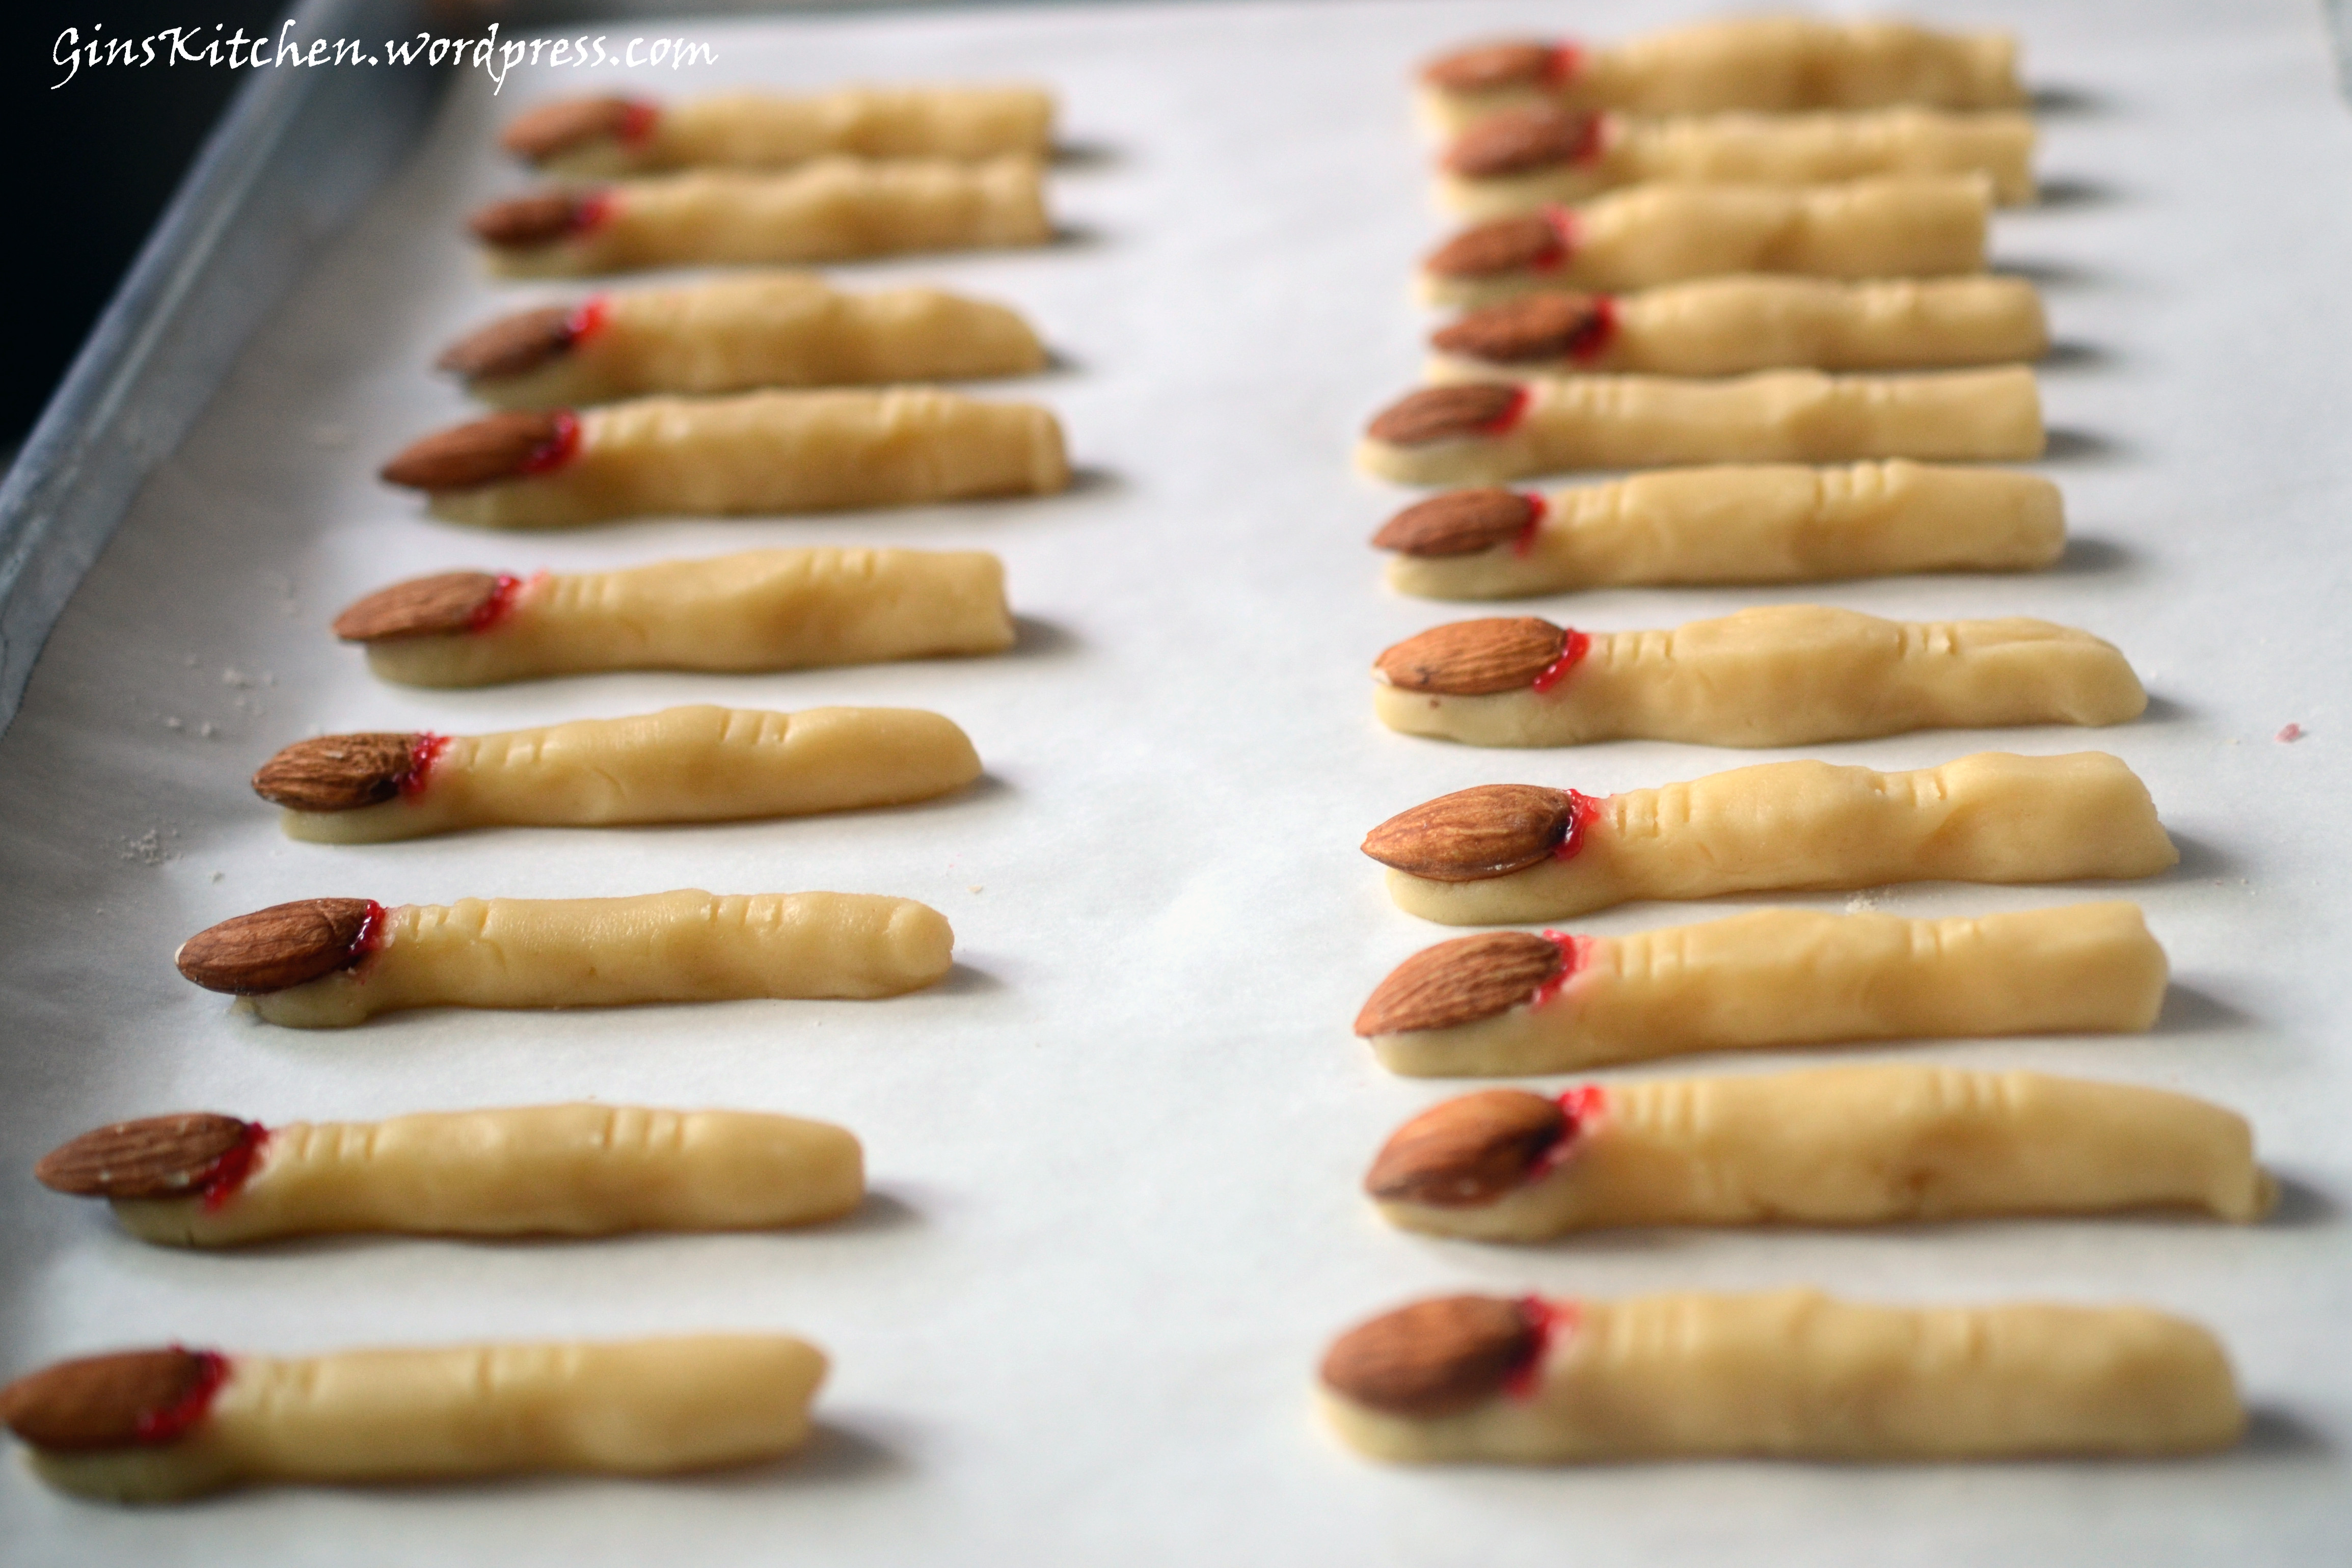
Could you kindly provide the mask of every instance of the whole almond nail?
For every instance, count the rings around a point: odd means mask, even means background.
[[[1559,946],[1547,938],[1518,931],[1499,931],[1454,939],[1428,948],[1402,963],[1375,989],[1355,1019],[1354,1033],[1365,1037],[1447,1027],[1484,1020],[1527,1002],[1561,970],[1566,959]]]
[[[1518,409],[1526,394],[1518,386],[1500,384],[1467,384],[1418,389],[1391,404],[1370,421],[1366,430],[1370,438],[1398,446],[1416,446],[1490,434]]]
[[[183,1113],[116,1123],[84,1133],[42,1157],[34,1169],[37,1181],[55,1191],[79,1196],[136,1199],[183,1196],[199,1188],[220,1160],[251,1137],[254,1128],[240,1119],[210,1113]]]
[[[405,581],[362,597],[337,615],[331,628],[339,639],[354,642],[373,642],[424,636],[446,635],[466,631],[497,596],[500,579],[490,573],[456,572]]]
[[[1504,364],[1564,358],[1585,345],[1599,329],[1605,314],[1601,300],[1589,294],[1533,294],[1475,310],[1431,334],[1431,346],[1442,353]]]
[[[1574,802],[1570,793],[1536,785],[1489,785],[1448,794],[1394,816],[1373,829],[1362,843],[1363,853],[1389,867],[1434,881],[1469,881],[1501,876],[1540,862],[1566,842],[1574,825]]]
[[[1423,258],[1423,268],[1434,276],[1452,278],[1484,278],[1521,270],[1558,261],[1566,255],[1567,247],[1555,226],[1541,215],[1524,215],[1489,220],[1461,231]]]
[[[500,200],[478,208],[468,219],[468,230],[481,242],[502,248],[530,248],[548,245],[568,237],[583,225],[593,197],[585,192],[554,191]]]
[[[291,810],[334,812],[359,808],[393,799],[415,768],[415,734],[404,732],[362,732],[311,738],[283,748],[252,775],[252,788],[266,800]]]
[[[519,478],[562,439],[564,410],[520,410],[497,414],[434,433],[411,444],[383,467],[379,476],[388,483],[430,491],[466,489]]]
[[[278,905],[216,924],[189,939],[175,956],[175,964],[186,978],[209,990],[239,994],[255,994],[282,990],[324,975],[354,962],[373,906],[367,900],[311,899]]]
[[[1372,538],[1373,546],[1417,557],[1433,558],[1476,553],[1513,540],[1537,517],[1537,502],[1525,495],[1498,487],[1448,491],[1405,508],[1391,518]]]
[[[1591,150],[1595,126],[1591,115],[1548,106],[1501,110],[1482,118],[1460,133],[1445,151],[1441,163],[1450,173],[1467,178],[1495,178],[1572,163]]]
[[[1540,42],[1514,40],[1492,43],[1461,49],[1430,60],[1420,70],[1423,82],[1444,90],[1468,92],[1544,83],[1550,77],[1558,58],[1557,47]]]
[[[1365,1191],[1375,1199],[1442,1207],[1469,1207],[1490,1204],[1523,1185],[1542,1157],[1573,1130],[1566,1110],[1553,1099],[1519,1089],[1496,1089],[1474,1092],[1442,1103],[1405,1122],[1383,1145],[1364,1181]]]
[[[1473,1408],[1499,1394],[1510,1377],[1539,1352],[1543,1338],[1540,1325],[1519,1301],[1468,1295],[1423,1300],[1378,1317],[1347,1332],[1332,1344],[1319,1369],[1324,1385],[1355,1404],[1383,1413],[1414,1418],[1443,1416]]]
[[[499,137],[501,147],[509,153],[536,163],[600,139],[621,137],[638,111],[632,100],[622,97],[589,97],[556,100],[528,110],[509,123]]]
[[[1567,643],[1567,630],[1538,617],[1492,617],[1448,624],[1431,629],[1388,647],[1377,658],[1374,668],[1381,679],[1399,689],[1446,695],[1485,695],[1527,688],[1563,656]]]
[[[520,376],[568,353],[573,342],[572,309],[557,305],[508,315],[474,331],[447,348],[436,361],[436,368],[462,376],[469,382]]]
[[[45,1450],[69,1452],[127,1448],[149,1440],[149,1425],[188,1401],[217,1374],[215,1358],[177,1347],[128,1352],[60,1362],[0,1387],[0,1419],[20,1440]]]

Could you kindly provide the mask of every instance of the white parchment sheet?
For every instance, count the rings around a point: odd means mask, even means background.
[[[1355,1184],[1393,1124],[1456,1088],[1384,1076],[1348,1025],[1387,968],[1444,933],[1391,909],[1357,840],[1394,810],[1469,784],[1527,780],[1607,792],[1763,759],[1660,743],[1495,754],[1385,733],[1370,718],[1367,662],[1386,643],[1462,612],[1386,595],[1365,537],[1403,499],[1349,470],[1354,432],[1418,364],[1408,267],[1437,236],[1402,88],[1412,60],[1465,35],[1551,27],[1607,36],[1696,13],[1695,5],[1347,3],[978,11],[689,26],[721,58],[694,76],[468,78],[411,164],[265,331],[74,600],[0,753],[0,1235],[8,1373],[62,1355],[173,1339],[256,1350],[745,1327],[803,1331],[835,1355],[817,1448],[797,1464],[678,1483],[551,1481],[376,1493],[280,1490],[144,1513],[66,1500],[0,1464],[0,1556],[15,1563],[1549,1564],[2344,1562],[2352,1549],[2351,1030],[2346,1024],[2347,500],[2352,500],[2352,139],[2313,5],[2084,3],[1926,8],[1945,20],[2019,27],[2045,100],[2047,206],[1999,218],[1998,258],[2044,283],[2059,338],[2045,393],[2076,543],[2045,576],[1886,580],[1792,592],[1610,592],[1534,606],[1590,627],[1648,626],[1805,596],[1894,616],[2032,614],[2090,627],[2125,647],[2156,695],[2147,719],[2119,731],[1931,734],[1822,750],[1839,760],[1911,767],[1990,747],[2116,750],[2144,774],[2185,853],[2179,871],[2137,889],[2179,981],[2153,1037],[1960,1043],[1685,1064],[1731,1072],[1867,1058],[2018,1065],[2185,1088],[2245,1110],[2290,1194],[2277,1221],[2249,1230],[2152,1217],[1822,1233],[1626,1233],[1510,1251],[1388,1231]],[[552,92],[1034,75],[1061,89],[1076,157],[1054,182],[1070,240],[1041,252],[843,268],[848,281],[939,279],[1023,306],[1064,363],[1017,388],[1062,413],[1084,478],[1065,498],[811,520],[633,523],[555,536],[490,536],[434,522],[371,475],[398,445],[467,411],[425,363],[459,329],[559,290],[486,283],[457,231],[467,207],[523,182],[488,151],[496,121]],[[1377,1309],[1434,1289],[1611,1293],[1802,1282],[1875,1300],[2136,1299],[2195,1316],[2226,1337],[2259,1419],[2242,1450],[2200,1462],[1878,1468],[1735,1463],[1538,1473],[1383,1470],[1342,1453],[1310,1416],[1309,1374],[1329,1335]],[[143,1247],[28,1176],[40,1152],[101,1121],[197,1107],[276,1121],[577,1098],[785,1109],[844,1121],[866,1139],[877,1195],[854,1222],[805,1234],[498,1246],[365,1237],[200,1257]],[[544,1015],[420,1013],[326,1034],[259,1026],[173,973],[174,944],[214,920],[298,896],[609,895],[677,888],[883,890],[935,903],[960,933],[954,978],[911,999]],[[782,708],[861,701],[934,707],[974,735],[989,777],[957,799],[835,819],[666,830],[499,832],[357,849],[290,844],[244,779],[278,744],[324,729],[481,730],[706,700]],[[996,549],[1007,561],[1024,636],[1008,658],[749,678],[611,676],[446,694],[383,687],[324,628],[342,603],[399,576],[462,566],[573,569],[821,541]],[[2109,890],[1921,887],[1871,897],[1905,914],[2023,908]],[[1644,906],[1584,922],[1611,931],[1728,911]]]

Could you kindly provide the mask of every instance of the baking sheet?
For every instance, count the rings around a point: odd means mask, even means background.
[[[1066,498],[807,521],[637,523],[558,536],[486,536],[427,521],[369,475],[396,445],[465,411],[421,366],[456,330],[549,290],[488,285],[453,234],[469,205],[520,184],[484,151],[494,122],[581,77],[461,82],[411,164],[255,342],[192,436],[152,481],[57,630],[0,752],[0,1171],[100,1121],[202,1105],[274,1121],[573,1098],[779,1108],[845,1121],[865,1138],[877,1195],[853,1223],[807,1234],[494,1246],[361,1238],[191,1257],[143,1247],[20,1176],[0,1219],[5,1367],[163,1338],[289,1352],[348,1344],[744,1327],[803,1331],[835,1354],[819,1446],[799,1463],[676,1483],[545,1481],[382,1493],[276,1491],[145,1513],[75,1503],[0,1467],[0,1533],[12,1561],[961,1563],[1858,1563],[2330,1561],[2351,1544],[2347,1075],[2336,952],[2348,832],[2330,783],[2342,778],[2347,328],[2336,287],[2352,227],[2352,140],[2315,9],[2295,4],[1926,7],[1944,20],[2020,26],[2046,106],[2047,207],[1999,218],[1997,256],[2044,282],[2062,341],[2044,387],[2077,544],[2047,576],[1893,580],[1790,592],[1604,592],[1532,606],[1595,627],[1661,625],[1795,596],[1900,616],[2026,613],[2090,626],[2126,648],[2157,700],[2125,731],[1951,732],[1821,749],[1836,759],[1910,767],[1990,747],[2116,750],[2147,778],[2185,854],[2178,872],[2136,888],[2179,980],[2154,1036],[1778,1054],[1692,1065],[1737,1071],[1873,1057],[2032,1067],[2183,1087],[2245,1110],[2289,1193],[2279,1219],[2252,1231],[2160,1219],[1978,1225],[1840,1235],[1628,1233],[1519,1251],[1391,1233],[1353,1185],[1394,1122],[1455,1088],[1383,1076],[1346,1025],[1387,967],[1444,933],[1392,910],[1355,841],[1389,813],[1453,787],[1520,778],[1606,791],[1777,756],[1630,742],[1561,753],[1488,753],[1386,734],[1370,718],[1365,664],[1387,642],[1462,612],[1386,595],[1363,538],[1402,499],[1349,470],[1352,433],[1418,363],[1405,271],[1434,236],[1401,85],[1412,58],[1468,34],[1569,26],[1607,37],[1699,8],[1355,3],[1084,8],[695,24],[719,67],[592,85],[668,92],[872,77],[1047,76],[1086,153],[1055,176],[1070,240],[1045,252],[843,268],[850,282],[936,279],[1024,307],[1067,363],[1022,387],[1061,411],[1085,477]],[[1432,1289],[1614,1292],[1797,1282],[1885,1300],[2143,1299],[2219,1329],[2260,1415],[2244,1447],[2209,1461],[1878,1469],[1736,1463],[1543,1473],[1382,1470],[1345,1455],[1311,1421],[1307,1380],[1328,1335],[1379,1307]],[[291,897],[609,894],[686,887],[884,890],[929,900],[957,924],[960,968],[938,991],[885,1004],[758,1004],[562,1015],[414,1014],[334,1034],[252,1025],[172,973],[173,946],[208,921]],[[789,709],[840,700],[935,707],[973,733],[990,777],[956,800],[845,818],[709,828],[491,834],[358,849],[288,843],[241,781],[278,744],[330,728],[485,729],[706,700]],[[322,628],[341,603],[396,576],[460,566],[576,568],[819,541],[997,549],[1007,560],[1024,639],[1007,658],[762,677],[614,676],[457,694],[382,688]],[[2081,891],[1933,887],[1868,895],[1904,914],[2062,902]],[[1621,931],[1696,912],[1646,905],[1580,923]]]

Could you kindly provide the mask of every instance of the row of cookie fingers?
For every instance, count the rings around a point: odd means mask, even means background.
[[[2063,505],[2046,480],[1941,464],[2040,457],[2046,440],[2032,372],[2050,336],[2032,286],[1982,274],[1991,202],[2031,199],[2031,121],[1977,110],[2021,103],[2009,39],[1772,17],[1702,25],[1604,50],[1541,41],[1481,46],[1423,70],[1423,115],[1453,137],[1439,162],[1440,203],[1482,219],[1424,260],[1423,296],[1471,309],[1431,336],[1430,382],[1370,421],[1358,465],[1402,483],[1474,485],[1409,506],[1379,532],[1395,589],[1432,598],[1505,598],[1606,584],[1785,583],[1935,570],[2034,570],[2063,550]],[[1319,1370],[1325,1412],[1351,1446],[1388,1460],[1575,1461],[1724,1454],[1881,1458],[2200,1450],[2234,1442],[2245,1422],[2224,1352],[2203,1329],[2140,1309],[1872,1307],[1797,1291],[1604,1301],[1448,1297],[1382,1314],[1337,1340]],[[2131,1085],[1908,1065],[1477,1091],[1435,1104],[1393,1131],[1362,1182],[1381,1216],[1402,1228],[1508,1244],[1617,1226],[1857,1225],[2186,1207],[2243,1224],[2275,1200],[2243,1118],[2191,1098]],[[1371,994],[1355,1025],[1385,1066],[1410,1076],[1549,1074],[1689,1053],[1853,1041],[2147,1029],[2160,1009],[2168,966],[2137,907],[2111,902],[1941,921],[1782,909],[1612,938],[1548,930],[1463,936],[1409,958]],[[1940,879],[2018,883],[2156,875],[2178,859],[2144,787],[2112,756],[1983,756],[1901,774],[1792,762],[1598,798],[1539,784],[1464,790],[1399,815],[1364,840],[1408,912],[1465,925],[1564,918],[1630,900]],[[2116,648],[2039,620],[1903,624],[1819,606],[1784,605],[1656,632],[1589,633],[1531,616],[1454,623],[1394,645],[1375,662],[1376,712],[1391,729],[1494,747],[1638,737],[1729,745],[1800,745],[1930,727],[2127,721],[2147,697]],[[1695,465],[1548,493],[1499,488],[1538,473]],[[1656,111],[1783,115],[1644,121]]]

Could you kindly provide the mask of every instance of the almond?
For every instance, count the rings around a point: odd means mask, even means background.
[[[412,733],[366,732],[319,737],[293,743],[278,752],[252,776],[252,788],[265,799],[289,809],[316,812],[345,811],[389,801],[398,794],[402,782],[415,771],[414,747],[418,737]]]
[[[1541,786],[1491,784],[1449,794],[1394,816],[1373,829],[1362,843],[1363,852],[1383,864],[1410,874],[1441,881],[1468,881],[1501,876],[1539,863],[1567,841],[1574,823],[1574,798],[1567,792]]]
[[[1458,135],[1443,154],[1442,164],[1449,172],[1466,178],[1495,178],[1573,163],[1591,150],[1596,124],[1592,115],[1549,106],[1503,110],[1480,119]]]
[[[75,1195],[130,1199],[183,1196],[202,1186],[221,1159],[249,1139],[257,1129],[236,1118],[209,1113],[184,1113],[116,1123],[81,1134],[42,1158],[34,1168],[37,1180],[55,1191]]]
[[[484,572],[455,572],[406,581],[366,595],[341,611],[331,625],[334,634],[344,641],[371,642],[424,636],[448,635],[467,631],[499,594],[499,578]]]
[[[572,310],[558,305],[504,316],[459,339],[436,359],[435,367],[473,382],[520,376],[569,352],[573,342]]]
[[[1503,384],[1468,384],[1422,388],[1405,395],[1377,415],[1367,426],[1367,435],[1372,439],[1398,446],[1417,446],[1489,434],[1517,413],[1526,394],[1518,386]]]
[[[1426,84],[1447,91],[1472,92],[1547,83],[1556,68],[1558,51],[1554,46],[1540,42],[1514,40],[1471,47],[1434,58],[1423,66],[1420,78]]]
[[[119,1352],[58,1363],[0,1388],[0,1420],[22,1441],[46,1450],[66,1452],[124,1448],[152,1440],[152,1431],[162,1420],[200,1396],[222,1374],[218,1358],[174,1346],[167,1349]]]
[[[1447,624],[1393,645],[1380,655],[1373,667],[1380,677],[1399,689],[1447,695],[1474,696],[1526,689],[1563,656],[1569,640],[1566,630],[1538,617],[1493,617]]]
[[[477,209],[467,221],[470,232],[485,244],[505,248],[531,248],[561,241],[582,226],[595,197],[585,192],[555,191],[501,200]]]
[[[1468,1207],[1490,1204],[1525,1184],[1543,1155],[1571,1132],[1574,1125],[1558,1100],[1521,1089],[1496,1089],[1475,1092],[1440,1104],[1404,1123],[1384,1144],[1364,1181],[1365,1191],[1375,1199],[1442,1207]]]
[[[1512,540],[1538,518],[1538,504],[1534,499],[1499,487],[1455,490],[1433,497],[1400,510],[1371,538],[1373,546],[1419,557],[1442,557],[1476,553]]]
[[[1433,945],[1401,963],[1378,985],[1355,1019],[1354,1033],[1363,1037],[1442,1028],[1479,1021],[1526,1003],[1561,970],[1566,958],[1558,945],[1545,937],[1517,931],[1501,931],[1459,938]]]
[[[536,164],[589,142],[604,139],[620,139],[638,111],[632,100],[618,97],[592,97],[556,100],[530,110],[509,123],[499,136],[499,145],[508,153]]]
[[[1423,1300],[1376,1318],[1349,1331],[1332,1344],[1319,1369],[1324,1385],[1353,1403],[1381,1413],[1414,1418],[1440,1417],[1471,1409],[1499,1394],[1511,1376],[1541,1352],[1542,1324],[1523,1303],[1505,1299],[1467,1295]]]
[[[1423,268],[1432,275],[1449,278],[1484,278],[1542,266],[1563,259],[1568,248],[1555,225],[1543,216],[1527,215],[1490,220],[1462,230],[1423,258]]]
[[[216,924],[189,939],[175,956],[175,964],[185,977],[208,990],[249,995],[287,989],[342,968],[359,958],[359,946],[375,906],[370,900],[349,899],[312,899],[278,905]]]
[[[380,470],[380,477],[388,483],[431,491],[471,489],[520,477],[563,438],[564,410],[520,410],[493,415],[428,435],[402,450]]]
[[[1563,358],[1585,347],[1601,330],[1607,314],[1601,299],[1586,294],[1549,293],[1526,296],[1473,311],[1431,335],[1430,344],[1440,353],[1496,363],[1510,363]]]

